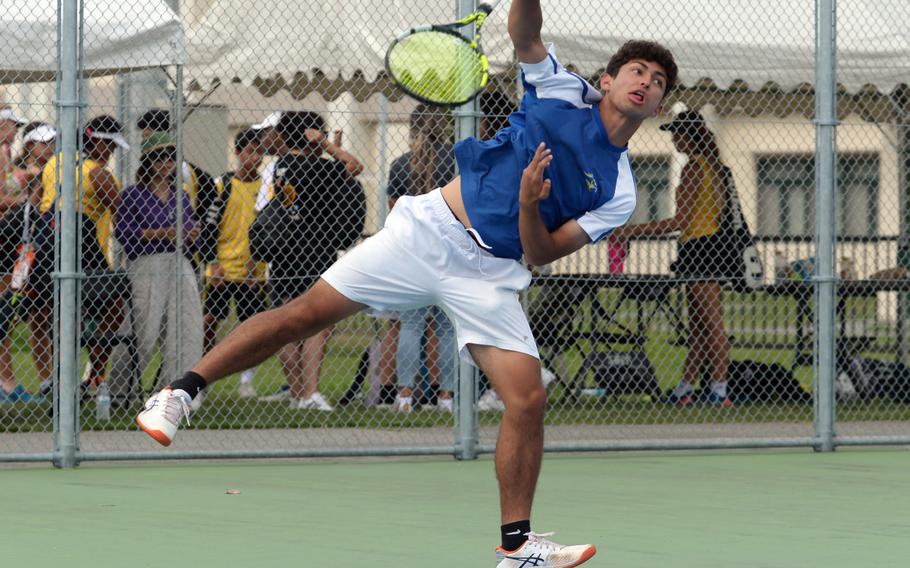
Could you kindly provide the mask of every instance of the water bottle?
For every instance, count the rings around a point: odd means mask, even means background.
[[[98,385],[95,400],[95,416],[97,421],[110,421],[111,399],[109,385],[105,382]]]

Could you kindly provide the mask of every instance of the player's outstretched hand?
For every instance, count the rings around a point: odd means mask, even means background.
[[[532,159],[528,165],[524,170],[521,179],[519,201],[521,206],[530,206],[535,205],[539,202],[548,198],[551,187],[551,181],[543,177],[545,169],[553,160],[552,151],[546,148],[545,144],[542,141],[537,148]]]

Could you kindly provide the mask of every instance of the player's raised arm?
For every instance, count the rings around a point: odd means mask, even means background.
[[[523,63],[537,63],[544,60],[547,56],[547,52],[540,35],[543,20],[539,0],[513,0],[509,13],[508,26],[509,33],[519,61]]]

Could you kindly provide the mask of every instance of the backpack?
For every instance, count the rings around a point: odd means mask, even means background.
[[[216,190],[215,195],[205,200],[205,209],[201,209],[199,217],[201,228],[200,236],[197,242],[199,258],[202,263],[207,264],[217,261],[217,246],[220,233],[220,226],[231,195],[232,188],[233,170],[222,174],[223,189],[219,194]],[[200,200],[200,207],[204,202]]]
[[[791,370],[778,363],[765,363],[748,360],[730,362],[727,372],[728,395],[730,399],[739,402],[805,402],[811,400],[811,395],[805,391],[795,378]]]
[[[584,378],[589,372],[593,373],[594,383],[598,389],[603,389],[604,396],[631,394],[650,395],[654,401],[661,400],[662,392],[657,378],[655,369],[644,349],[636,347],[628,351],[594,351],[586,356],[578,375]]]
[[[835,391],[839,400],[846,401],[857,399],[889,398],[897,402],[910,402],[910,368],[903,364],[860,357],[855,357],[850,362],[839,369],[835,381]]]

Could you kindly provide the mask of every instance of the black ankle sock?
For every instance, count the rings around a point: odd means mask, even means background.
[[[525,543],[528,539],[526,533],[530,532],[530,520],[523,520],[507,524],[501,526],[502,548],[508,551],[514,551]]]
[[[183,377],[171,383],[170,387],[174,390],[182,390],[188,393],[194,399],[198,393],[207,386],[206,381],[198,374],[191,371],[186,373]]]

